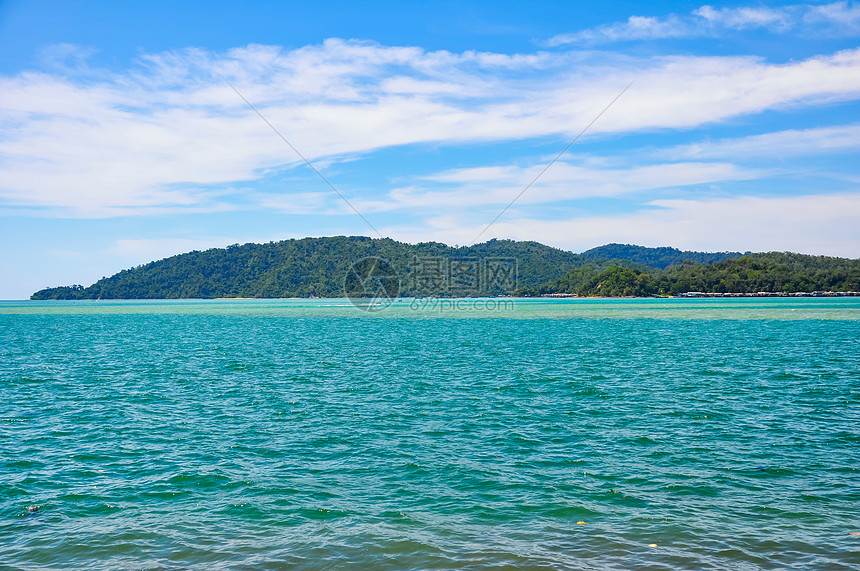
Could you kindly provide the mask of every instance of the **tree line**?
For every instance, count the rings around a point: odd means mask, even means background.
[[[746,254],[733,252],[707,253],[617,244],[611,244],[577,254],[533,242],[494,240],[471,246],[450,246],[436,242],[408,244],[389,239],[337,236],[240,245],[189,252],[118,272],[87,287],[77,285],[46,288],[33,294],[30,299],[168,299],[234,297],[263,298],[344,296],[344,280],[351,265],[361,259],[374,256],[388,260],[401,280],[400,296],[425,295],[416,284],[416,260],[464,261],[460,265],[468,268],[469,261],[506,260],[514,262],[512,286],[504,291],[485,282],[468,291],[434,291],[435,295],[494,295],[505,293],[527,296],[555,293],[608,296],[638,296],[673,295],[689,291],[750,293],[755,292],[860,291],[860,260],[785,253]]]
[[[687,261],[675,264],[663,269],[639,270],[618,265],[603,269],[596,265],[585,265],[572,269],[562,277],[534,287],[521,287],[517,294],[526,296],[553,293],[565,293],[583,296],[599,296],[614,297],[623,296],[644,297],[662,295],[675,295],[693,291],[707,293],[789,293],[823,291],[843,292],[848,291],[860,291],[860,260],[790,253],[771,252],[750,254],[735,258],[730,258],[709,264],[696,263]]]

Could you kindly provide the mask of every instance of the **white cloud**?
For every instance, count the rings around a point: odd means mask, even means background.
[[[859,258],[860,229],[856,223],[860,218],[860,193],[849,194],[766,198],[748,196],[698,201],[690,200],[660,200],[651,202],[646,209],[637,212],[617,215],[587,216],[555,221],[522,218],[496,223],[480,240],[501,237],[522,240],[533,240],[568,250],[579,251],[610,242],[634,243],[653,247],[670,245],[678,248],[703,251],[788,251]],[[456,215],[445,215],[430,219],[420,232],[408,227],[393,227],[385,229],[400,239],[410,241],[436,240],[447,243],[468,244],[483,227]]]
[[[333,192],[292,192],[288,194],[266,195],[260,195],[253,198],[253,202],[263,208],[286,214],[345,215],[352,215],[353,211]]]
[[[860,5],[848,6],[848,3],[843,1],[824,5],[815,6],[811,6],[809,10],[804,16],[804,22],[814,25],[823,25],[834,33],[849,36],[860,34]]]
[[[734,29],[759,28],[765,28],[777,31],[788,30],[793,24],[797,7],[783,7],[776,9],[761,7],[752,8],[748,7],[732,8],[714,8],[708,4],[692,12],[695,15],[705,19],[711,26],[721,26]]]
[[[829,56],[815,57],[802,61],[779,65],[768,64],[755,57],[685,57],[661,58],[659,64],[646,67],[629,94],[614,111],[601,120],[599,130],[620,131],[655,127],[686,128],[768,110],[826,103],[855,98],[860,91],[860,76],[852,77],[855,68],[860,69],[860,51],[845,51]]]
[[[759,178],[762,173],[749,169],[742,169],[728,163],[670,163],[624,168],[596,168],[571,164],[562,161],[555,164],[515,203],[519,205],[553,203],[586,198],[628,195],[647,190],[709,184],[723,181]],[[431,183],[442,183],[443,190],[430,190],[417,186],[394,189],[390,194],[390,202],[369,204],[361,203],[362,209],[369,212],[374,210],[407,209],[427,211],[495,205],[499,208],[513,200],[542,169],[543,164],[526,168],[513,166],[485,167],[448,171],[424,178]],[[451,191],[446,186],[455,186]]]
[[[550,47],[569,45],[594,45],[608,43],[630,41],[697,37],[704,34],[705,30],[701,27],[695,25],[695,21],[688,17],[680,17],[673,14],[664,18],[641,16],[630,16],[627,21],[617,22],[575,32],[559,34],[545,41],[544,44]]]
[[[246,201],[241,190],[223,189],[223,185],[243,186],[269,172],[302,166],[301,162],[220,78],[227,77],[309,160],[345,158],[382,148],[418,143],[455,143],[508,140],[550,135],[573,137],[636,74],[638,82],[594,125],[589,134],[695,127],[761,111],[855,99],[860,95],[860,49],[775,66],[755,57],[653,57],[640,59],[571,53],[511,55],[479,53],[427,52],[418,48],[330,40],[321,45],[289,51],[273,46],[249,46],[220,53],[191,49],[144,56],[142,65],[124,74],[98,79],[30,72],[0,79],[0,204],[7,207],[56,209],[69,216],[109,216],[191,209],[208,210],[229,208],[230,203]]]
[[[849,6],[845,1],[822,5],[803,4],[782,6],[774,8],[760,6],[720,8],[704,5],[685,15],[670,14],[664,17],[632,16],[627,20],[576,32],[557,35],[545,42],[550,46],[558,46],[568,44],[595,44],[625,41],[717,36],[728,30],[742,30],[765,29],[773,33],[797,32],[802,35],[854,36],[860,33],[860,7]]]
[[[860,122],[855,124],[798,130],[786,130],[739,138],[721,139],[690,144],[657,151],[654,156],[699,160],[704,159],[724,159],[745,160],[764,157],[776,159],[842,152],[855,152],[860,149]]]
[[[586,44],[621,41],[644,40],[666,38],[679,38],[695,35],[695,31],[689,23],[673,15],[663,19],[655,17],[631,16],[627,21],[615,23],[573,33],[556,35],[545,43],[549,46],[558,46],[568,44]]]

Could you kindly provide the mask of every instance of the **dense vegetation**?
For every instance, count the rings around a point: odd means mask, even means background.
[[[548,293],[607,296],[636,296],[673,295],[689,291],[753,293],[757,292],[860,291],[860,260],[781,253],[750,254],[735,258],[734,252],[716,254],[613,244],[594,249],[580,255],[536,243],[495,240],[468,247],[453,247],[433,242],[411,245],[392,240],[339,236],[242,245],[186,253],[125,270],[85,288],[79,285],[50,288],[34,293],[31,299],[154,299],[237,297],[335,297],[344,295],[344,281],[351,264],[373,255],[390,261],[401,281],[401,295],[419,295],[415,260],[434,258],[449,260],[516,260],[515,291],[518,295],[538,295]],[[511,292],[487,287],[470,291],[434,290],[433,295],[496,294]],[[720,258],[712,264],[696,263],[711,257]],[[684,259],[664,269],[667,259]],[[595,252],[603,252],[612,258],[595,258]]]
[[[687,262],[702,264],[710,264],[731,258],[739,258],[743,255],[739,252],[722,252],[710,253],[706,252],[684,251],[670,247],[663,247],[651,248],[635,245],[612,243],[587,250],[581,254],[583,258],[596,260],[613,259],[621,259],[636,262],[653,268],[664,269],[675,264]]]
[[[537,295],[545,293],[568,293],[583,296],[634,296],[673,295],[693,291],[711,293],[754,293],[761,292],[784,293],[823,291],[860,291],[860,260],[786,253],[771,252],[745,255],[737,259],[725,259],[709,265],[688,262],[677,264],[664,270],[638,271],[634,268],[615,266],[602,270],[596,265],[584,265],[573,269],[560,278],[535,287],[524,287],[518,292],[522,295]]]
[[[782,292],[787,293],[821,291],[860,291],[860,260],[789,253],[772,252],[768,253],[752,254],[736,259],[729,259],[709,265],[691,264],[679,264],[668,269],[660,276],[659,293],[672,294],[689,291],[697,291],[719,293],[733,292],[744,293],[767,292]]]
[[[238,297],[330,297],[343,295],[344,280],[350,265],[365,257],[376,256],[388,260],[401,278],[403,295],[412,294],[411,273],[416,258],[439,257],[457,259],[507,258],[516,260],[518,283],[533,286],[558,278],[571,268],[585,262],[579,255],[533,242],[516,242],[508,240],[494,240],[469,247],[457,248],[434,242],[411,245],[388,239],[337,236],[283,241],[260,244],[251,243],[182,254],[123,271],[100,280],[89,287],[71,286],[44,289],[34,294],[31,299],[160,299]],[[475,294],[500,292],[475,291]]]

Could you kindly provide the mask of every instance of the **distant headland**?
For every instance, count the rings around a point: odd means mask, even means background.
[[[652,248],[622,244],[608,244],[578,254],[529,241],[493,240],[472,246],[454,247],[436,242],[413,244],[359,236],[336,236],[246,244],[185,253],[122,271],[86,287],[79,285],[46,288],[31,295],[32,300],[339,297],[344,296],[345,280],[356,262],[365,259],[385,260],[390,273],[399,280],[399,296],[442,295],[513,295],[517,296],[564,295],[618,297],[625,296],[644,297],[690,294],[714,295],[737,294],[798,294],[818,292],[848,293],[860,291],[860,260],[782,252],[759,253],[682,251],[671,247]],[[504,271],[503,281],[489,279],[493,271]],[[427,283],[434,280],[435,289],[427,291]]]

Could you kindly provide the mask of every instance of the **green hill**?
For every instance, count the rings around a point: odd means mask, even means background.
[[[633,261],[651,267],[663,269],[675,264],[686,262],[690,262],[702,264],[709,264],[732,258],[740,258],[743,254],[739,252],[720,252],[714,253],[690,251],[683,251],[670,247],[660,247],[654,248],[625,244],[613,243],[587,250],[581,254],[583,258],[595,260],[614,259],[621,259]]]
[[[680,264],[667,269],[660,278],[659,288],[661,293],[672,294],[690,291],[717,293],[734,292],[738,293],[777,292],[787,293],[821,291],[860,291],[860,259],[852,259],[781,252],[748,254],[738,259],[727,259],[710,265],[692,264]]]
[[[693,291],[708,293],[755,293],[759,292],[786,293],[822,291],[844,292],[849,291],[860,291],[860,260],[789,253],[772,252],[745,255],[737,259],[729,258],[708,265],[688,262],[681,263],[660,271],[640,271],[635,268],[616,266],[604,269],[596,265],[585,264],[571,270],[560,278],[535,287],[522,288],[522,294],[567,293],[583,296],[632,296],[673,295]]]
[[[125,270],[85,287],[78,285],[43,289],[33,294],[30,299],[166,299],[236,297],[263,298],[323,296],[336,297],[344,296],[344,280],[352,264],[364,258],[377,257],[389,261],[400,281],[400,295],[474,295],[568,293],[581,295],[626,296],[672,295],[689,291],[716,292],[860,291],[860,260],[781,253],[754,254],[686,252],[675,249],[611,244],[577,254],[533,242],[495,240],[467,247],[452,247],[436,242],[408,244],[389,239],[337,236],[239,245],[185,253]],[[420,285],[434,266],[443,283],[428,290]],[[488,280],[492,268],[511,272],[508,281],[501,285]],[[683,261],[666,267],[673,259]]]
[[[363,258],[374,256],[388,260],[401,278],[403,295],[416,294],[412,278],[416,258],[425,259],[434,257],[469,261],[490,259],[516,259],[516,276],[520,285],[532,286],[556,279],[584,261],[580,255],[532,242],[494,240],[469,247],[456,248],[433,242],[412,245],[388,239],[338,236],[332,237],[296,239],[262,244],[251,243],[182,254],[119,272],[88,287],[70,286],[44,289],[34,294],[30,299],[164,299],[232,297],[334,297],[343,295],[344,278],[351,264]],[[469,293],[503,293],[483,289]]]

